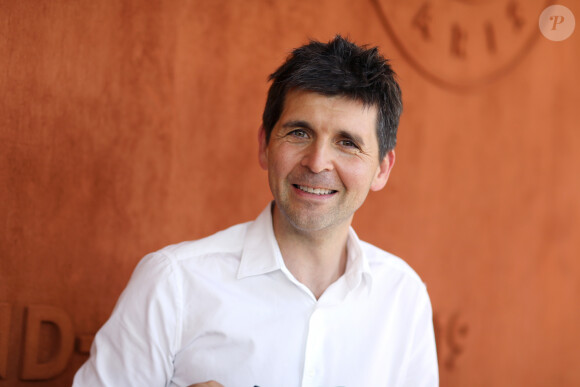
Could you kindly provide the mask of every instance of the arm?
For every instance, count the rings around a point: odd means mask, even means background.
[[[418,306],[417,314],[414,323],[414,333],[409,361],[407,365],[407,375],[404,386],[409,387],[435,387],[439,385],[439,380],[437,359],[436,346],[433,326],[432,307],[426,291]]]
[[[110,318],[98,332],[92,345],[90,358],[75,375],[73,386],[167,386],[173,374],[173,357],[181,332],[181,310],[182,300],[181,283],[172,261],[160,254],[152,254],[145,257],[137,266],[126,288],[119,299]]]

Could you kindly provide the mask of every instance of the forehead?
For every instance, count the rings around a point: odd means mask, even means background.
[[[378,111],[376,106],[372,105],[369,106],[360,101],[344,96],[339,95],[335,96],[328,96],[314,92],[301,90],[292,90],[286,96],[284,106],[281,116],[278,123],[283,125],[287,120],[306,120],[312,125],[329,129],[338,127],[342,130],[346,130],[369,131],[369,133],[376,133],[377,117]]]

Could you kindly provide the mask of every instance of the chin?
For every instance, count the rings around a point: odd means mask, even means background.
[[[328,214],[304,213],[294,213],[286,213],[286,218],[290,225],[296,230],[303,232],[315,232],[324,230],[340,224],[345,223],[334,216],[329,216]]]

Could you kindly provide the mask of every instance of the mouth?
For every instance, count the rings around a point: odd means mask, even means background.
[[[293,184],[294,187],[304,192],[317,195],[328,195],[333,194],[337,192],[336,190],[327,189],[323,188],[314,188],[306,186],[295,184]]]

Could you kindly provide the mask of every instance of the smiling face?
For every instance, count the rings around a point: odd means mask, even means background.
[[[376,135],[377,107],[365,107],[361,102],[339,96],[329,97],[308,91],[292,91],[287,94],[283,111],[267,142],[264,129],[260,130],[260,164],[268,173],[270,188],[275,199],[274,224],[300,232],[312,232],[337,227],[348,227],[356,210],[361,206],[370,190],[380,190],[385,185],[394,162],[394,151],[390,151],[383,160],[379,161],[379,148]]]

